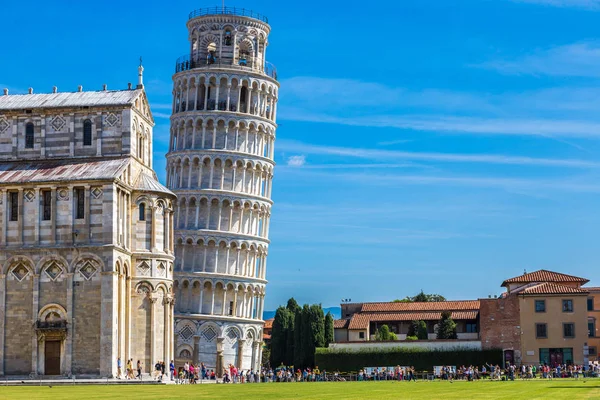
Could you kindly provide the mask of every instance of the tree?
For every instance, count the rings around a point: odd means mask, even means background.
[[[330,343],[334,342],[334,320],[332,315],[329,311],[325,317],[324,325],[325,331],[325,342],[324,347],[328,347]]]
[[[441,316],[441,318],[438,324],[437,331],[437,339],[457,339],[456,327],[456,323],[452,320],[450,311],[444,311]]]
[[[302,367],[313,367],[315,350],[318,347],[323,347],[325,342],[324,315],[321,305],[314,304],[310,306],[306,305],[305,304],[302,310],[304,335],[303,340],[303,352],[304,354]]]
[[[299,311],[301,310],[301,308],[293,297],[288,300],[286,308],[295,314]]]
[[[280,363],[288,364],[287,352],[288,336],[291,329],[293,333],[293,315],[287,308],[280,306],[277,310],[274,319],[271,340],[271,365],[276,366],[282,365]]]
[[[306,331],[305,315],[304,310],[298,307],[298,311],[295,314],[295,321],[294,325],[293,338],[293,361],[291,364],[297,368],[301,368],[304,363],[305,356],[304,349],[304,341],[306,334],[305,329]],[[304,307],[308,307],[306,304]]]
[[[416,295],[411,297],[409,296],[403,299],[397,299],[392,302],[401,302],[405,303],[418,302],[433,302],[446,301],[446,298],[444,296],[437,294],[425,294],[422,289],[421,292]]]
[[[417,338],[419,340],[424,340],[428,339],[427,325],[426,324],[423,320],[415,320],[411,322],[411,323],[407,337],[408,336],[413,336]]]
[[[264,347],[266,348],[263,348],[261,363],[262,366],[268,369],[271,365],[270,366],[271,355],[271,351],[268,347]]]
[[[376,330],[375,336],[375,340],[378,341],[388,341],[397,340],[397,336],[395,333],[391,332],[388,326],[388,325],[383,324],[380,328]]]

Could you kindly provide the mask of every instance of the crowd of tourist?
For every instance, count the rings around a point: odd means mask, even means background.
[[[559,364],[552,367],[546,364],[530,365],[520,365],[508,364],[504,369],[497,365],[486,364],[482,366],[444,366],[436,367],[433,372],[417,372],[414,367],[396,367],[366,368],[362,369],[356,374],[341,374],[337,372],[329,373],[320,370],[318,366],[314,368],[296,369],[292,366],[286,366],[282,365],[275,369],[263,367],[259,370],[242,370],[233,365],[224,368],[221,382],[226,383],[255,383],[341,381],[349,380],[370,381],[391,380],[415,382],[419,379],[439,379],[452,382],[456,380],[474,381],[484,379],[510,381],[517,379],[523,380],[592,377],[600,377],[600,364],[590,364],[586,369],[581,365]],[[217,375],[214,369],[207,368],[203,362],[197,365],[187,362],[176,370],[175,363],[171,361],[168,368],[169,378],[179,384],[194,384],[204,380],[210,380],[217,381]],[[117,358],[118,379],[142,379],[142,363],[138,360],[134,367],[133,359],[127,360],[124,372],[122,360]],[[154,366],[152,378],[158,381],[162,381],[166,373],[166,364],[162,361],[158,361]]]

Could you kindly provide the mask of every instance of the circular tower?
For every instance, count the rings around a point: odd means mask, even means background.
[[[189,16],[187,27],[189,32],[190,54],[177,59],[174,77],[170,146],[167,156],[168,186],[178,197],[175,215],[175,350],[176,364],[202,362],[219,375],[230,363],[243,370],[260,368],[262,350],[263,306],[265,293],[271,196],[278,87],[276,69],[264,59],[270,28],[267,18],[250,10],[226,7],[195,10]]]

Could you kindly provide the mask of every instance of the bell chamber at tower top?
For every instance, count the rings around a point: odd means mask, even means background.
[[[230,7],[213,7],[191,11],[187,24],[190,43],[190,53],[179,58],[176,63],[176,73],[202,68],[225,69],[236,69],[241,73],[258,74],[277,80],[276,68],[265,60],[266,50],[270,28],[266,17],[247,9]]]

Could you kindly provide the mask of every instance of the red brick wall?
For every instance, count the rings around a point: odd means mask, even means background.
[[[504,350],[515,350],[515,360],[520,360],[521,357],[520,352],[521,347],[520,338],[520,313],[518,296],[509,296],[505,298],[491,299],[480,299],[480,336],[483,349],[496,348],[500,348]]]

